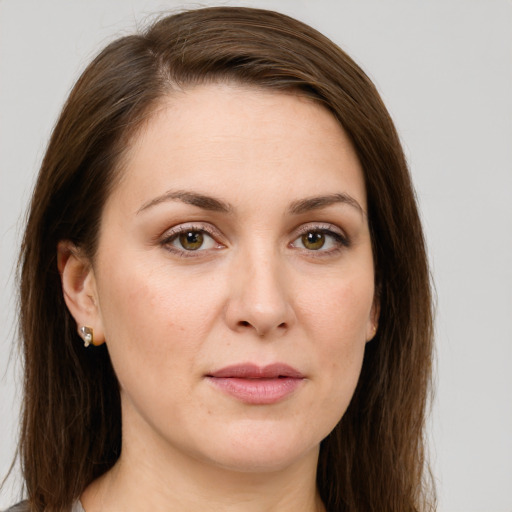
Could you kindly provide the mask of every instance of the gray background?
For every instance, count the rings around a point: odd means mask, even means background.
[[[432,463],[439,493],[441,512],[512,512],[512,167],[512,2],[508,0],[324,0],[314,1],[256,0],[229,4],[260,6],[283,11],[313,25],[347,50],[375,81],[398,127],[413,174],[429,246],[431,265],[438,296],[437,317],[437,390],[429,430]],[[180,6],[214,4],[140,0],[0,0],[0,291],[0,475],[5,475],[14,452],[19,402],[19,365],[12,353],[15,321],[14,264],[28,198],[49,134],[66,95],[80,71],[96,52],[116,35],[123,34],[150,19],[150,13]],[[15,477],[0,494],[0,509],[15,500]]]

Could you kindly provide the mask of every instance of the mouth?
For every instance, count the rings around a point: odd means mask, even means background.
[[[256,405],[267,405],[279,402],[293,394],[303,383],[305,378],[302,373],[290,366],[282,363],[276,363],[262,367],[252,364],[233,365],[215,371],[205,376],[211,384],[222,392],[231,396],[237,400],[247,404]]]

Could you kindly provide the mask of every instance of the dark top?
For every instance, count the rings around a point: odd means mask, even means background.
[[[29,512],[29,510],[28,501],[23,501],[11,507],[4,512]],[[85,512],[79,500],[77,500],[72,506],[70,512]]]

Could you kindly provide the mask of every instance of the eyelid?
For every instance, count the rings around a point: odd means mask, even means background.
[[[337,245],[334,249],[326,250],[313,250],[304,248],[296,247],[297,249],[306,251],[309,254],[316,257],[322,257],[337,252],[343,248],[347,248],[351,246],[351,241],[349,237],[339,226],[329,223],[322,223],[309,223],[301,225],[298,229],[296,229],[293,235],[293,239],[290,245],[295,248],[292,244],[303,235],[309,232],[320,232],[325,234],[334,238]]]
[[[184,249],[180,249],[171,245],[172,241],[181,234],[190,231],[199,232],[204,233],[214,240],[217,245],[216,249],[224,248],[225,244],[219,241],[219,238],[224,238],[220,231],[210,224],[209,223],[195,222],[188,223],[179,224],[165,231],[159,238],[159,243],[172,253],[186,257],[195,257],[213,249],[198,249],[195,251],[188,251]]]
[[[312,222],[302,225],[294,231],[294,236],[297,235],[299,236],[306,233],[310,231],[318,231],[323,232],[328,234],[331,233],[337,235],[348,242],[349,238],[347,234],[341,228],[334,224],[321,222],[317,223]]]
[[[213,237],[215,236],[221,238],[222,235],[219,230],[209,223],[197,222],[187,222],[180,224],[174,226],[168,229],[161,235],[161,239],[169,238],[182,233],[186,231],[193,231],[204,232],[208,234]]]

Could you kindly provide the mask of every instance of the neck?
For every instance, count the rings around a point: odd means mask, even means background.
[[[220,468],[206,468],[198,462],[199,468],[193,468],[190,463],[171,467],[165,472],[148,463],[131,462],[131,457],[122,457],[111,470],[91,485],[81,497],[86,512],[115,511],[133,512],[149,510],[156,512],[191,512],[207,510],[229,512],[270,512],[288,510],[296,512],[319,512],[325,510],[317,493],[314,475],[307,479],[300,463],[294,467],[272,472],[240,473]]]
[[[113,468],[90,485],[83,494],[81,499],[86,512],[135,512],[149,510],[156,512],[193,512],[207,510],[229,512],[274,512],[286,510],[297,512],[319,512],[325,510],[316,489],[316,469],[318,458],[318,446],[288,466],[267,470],[259,468],[249,471],[240,471],[230,468],[226,468],[192,457],[173,448],[161,438],[149,440],[136,429],[124,428],[123,433],[123,449],[119,460]]]

